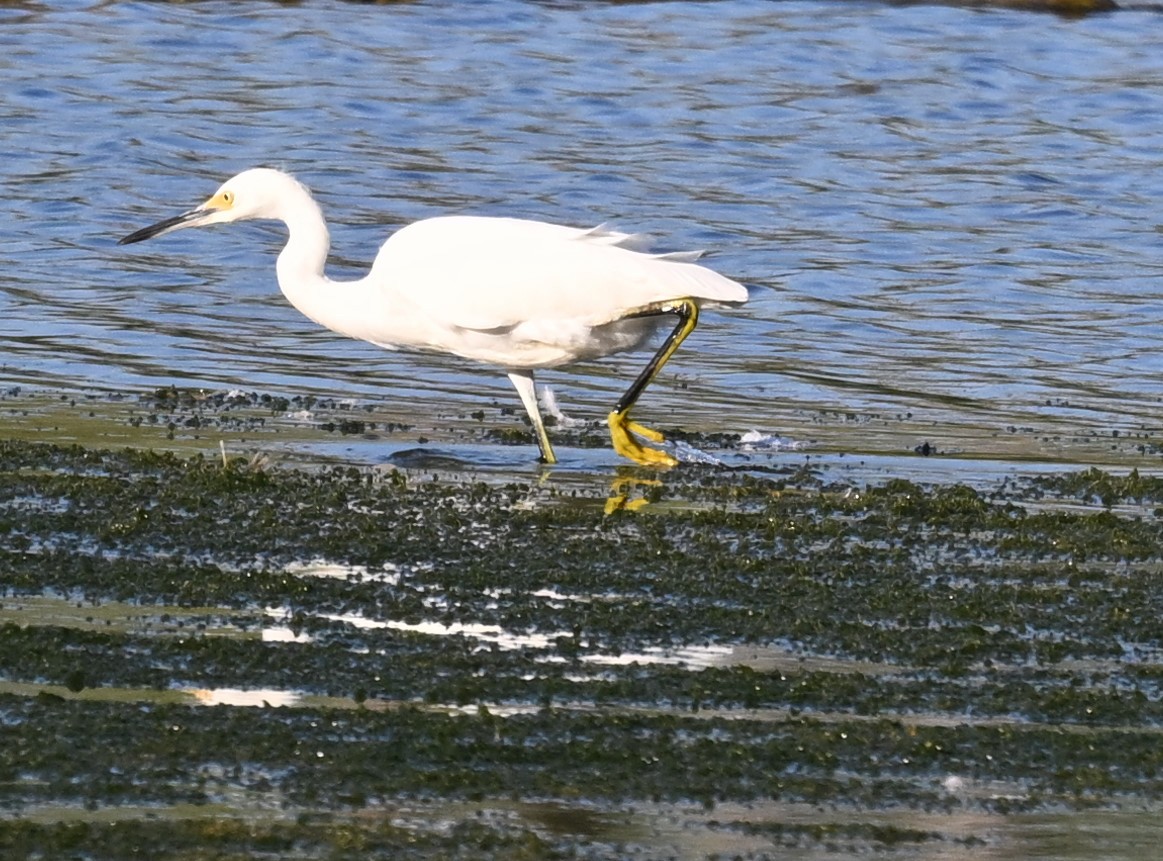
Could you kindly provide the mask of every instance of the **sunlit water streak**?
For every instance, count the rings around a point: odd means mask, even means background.
[[[267,225],[176,235],[132,251],[112,245],[126,231],[203,199],[222,178],[255,163],[288,167],[316,189],[333,225],[335,274],[357,273],[390,230],[415,218],[455,212],[519,215],[581,225],[602,223],[655,235],[664,248],[713,248],[712,266],[753,285],[753,300],[743,311],[710,315],[642,406],[657,418],[699,430],[784,432],[805,411],[912,412],[919,421],[980,427],[982,439],[1015,420],[1047,427],[1156,427],[1163,393],[1157,201],[1163,198],[1163,52],[1148,38],[1159,17],[1149,9],[1074,21],[1013,11],[758,1],[737,3],[601,4],[111,4],[6,7],[0,18],[0,184],[10,217],[0,223],[6,265],[0,269],[0,379],[70,387],[210,386],[473,405],[516,405],[503,375],[456,360],[389,353],[321,331],[287,305],[274,287],[273,258],[281,236]],[[569,415],[599,418],[643,358],[624,357],[548,377]]]

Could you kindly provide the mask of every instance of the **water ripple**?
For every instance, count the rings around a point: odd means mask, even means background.
[[[73,386],[234,385],[387,399],[402,388],[452,403],[513,402],[503,376],[448,360],[389,353],[323,333],[285,304],[275,288],[272,262],[280,234],[264,225],[178,236],[131,254],[112,246],[117,235],[203,198],[223,178],[253,163],[288,167],[315,188],[333,223],[335,273],[358,273],[390,230],[416,218],[457,211],[515,215],[648,232],[665,248],[710,248],[712,265],[753,285],[753,299],[744,311],[710,316],[642,407],[701,429],[781,431],[803,410],[918,411],[928,419],[996,429],[1017,418],[1083,427],[1155,424],[1162,391],[1157,202],[1161,197],[1163,57],[1141,38],[1158,14],[1139,10],[1075,22],[1006,11],[816,3],[532,4],[501,0],[479,4],[110,4],[8,7],[0,18],[0,68],[7,86],[0,112],[0,184],[10,215],[0,227],[7,262],[0,273],[0,334],[6,379]],[[573,415],[599,415],[642,358],[624,357],[549,378]]]

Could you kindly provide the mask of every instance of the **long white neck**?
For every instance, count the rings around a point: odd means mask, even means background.
[[[276,269],[279,286],[289,301],[296,307],[312,316],[307,310],[316,302],[329,281],[323,273],[330,245],[329,233],[320,207],[306,191],[302,190],[293,200],[284,200],[276,216],[286,224],[289,234],[287,243],[278,256]]]
[[[275,217],[286,224],[289,234],[286,244],[278,256],[276,270],[279,287],[287,299],[303,314],[323,326],[345,334],[361,337],[359,330],[363,328],[361,309],[366,306],[362,299],[365,279],[348,282],[333,282],[324,273],[330,242],[329,233],[320,207],[303,187],[297,188],[283,199]]]

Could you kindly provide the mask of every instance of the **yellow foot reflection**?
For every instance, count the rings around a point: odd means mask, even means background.
[[[608,425],[610,429],[613,448],[620,455],[642,465],[670,468],[677,465],[679,461],[669,454],[661,450],[644,446],[636,439],[635,435],[654,442],[663,442],[665,438],[661,433],[629,420],[627,414],[614,411],[608,415]]]
[[[617,511],[636,511],[649,504],[649,500],[644,495],[630,500],[630,493],[637,487],[654,487],[661,486],[662,482],[655,479],[644,479],[632,477],[618,477],[611,482],[610,495],[604,506],[604,514],[610,515]]]

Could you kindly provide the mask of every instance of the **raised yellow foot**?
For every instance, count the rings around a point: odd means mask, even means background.
[[[661,433],[629,420],[626,414],[613,410],[608,416],[607,422],[610,429],[613,448],[618,454],[642,465],[669,468],[677,465],[679,461],[665,451],[644,446],[632,435],[636,435],[654,442],[663,442],[665,438]]]

